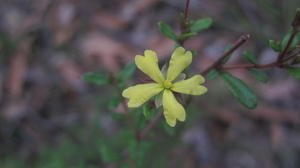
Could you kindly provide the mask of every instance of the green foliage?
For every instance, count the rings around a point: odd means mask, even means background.
[[[162,122],[162,126],[166,133],[170,136],[174,136],[176,133],[176,131],[174,127],[169,126],[166,122]]]
[[[280,44],[281,46],[281,50],[283,50],[287,44],[289,39],[293,32],[294,31],[289,31],[284,37]],[[294,48],[295,47],[299,44],[300,38],[300,33],[297,33],[297,34],[293,40],[290,46],[290,48]]]
[[[300,79],[300,68],[298,67],[284,67],[284,71],[285,70],[291,75],[297,79]]]
[[[144,141],[138,142],[134,140],[132,140],[128,145],[128,151],[130,159],[132,159],[136,163],[138,167],[145,167],[147,166],[146,162],[148,159],[148,157],[147,157],[150,151],[152,146],[151,143]]]
[[[195,36],[198,34],[195,32],[189,32],[191,33],[187,33],[179,35],[178,38],[180,40],[184,40]]]
[[[109,77],[107,75],[92,73],[94,72],[87,72],[89,73],[85,73],[83,76],[83,79],[89,83],[99,85],[105,85],[110,83]]]
[[[212,80],[219,76],[220,74],[218,70],[214,69],[210,71],[207,75],[208,76],[206,76],[208,80]]]
[[[257,59],[254,53],[253,53],[249,51],[244,51],[243,54],[246,59],[251,63],[253,64],[257,64]]]
[[[197,51],[195,50],[191,50],[193,56],[196,56],[197,55]]]
[[[111,115],[112,119],[117,120],[123,120],[124,118],[124,114],[115,113],[111,113]]]
[[[143,105],[143,113],[146,119],[148,120],[152,119],[155,113],[154,109],[152,109],[150,105],[146,103],[146,104]]]
[[[2,158],[0,162],[0,166],[4,168],[26,168],[26,164],[21,161],[17,160],[13,158]]]
[[[133,121],[130,122],[133,122],[135,126],[139,129],[143,129],[146,125],[148,122],[148,121],[145,117],[143,113],[143,107],[141,107],[133,109],[130,113],[133,117]]]
[[[248,70],[255,78],[256,79],[261,82],[263,83],[267,83],[268,81],[268,76],[263,72],[257,69],[251,68],[253,69],[248,69]]]
[[[108,105],[108,109],[112,110],[113,109],[117,107],[121,102],[122,101],[122,97],[118,96],[113,96],[109,102]]]
[[[228,88],[236,99],[238,99],[241,104],[250,109],[252,109],[256,108],[257,104],[258,103],[257,98],[253,91],[241,80],[235,77],[228,73],[224,72],[223,72],[219,74],[221,75],[221,76],[225,82]]]
[[[269,40],[268,43],[269,47],[271,47],[274,51],[279,52],[281,51],[281,43],[274,40]]]
[[[18,41],[11,40],[8,35],[4,34],[5,33],[0,33],[0,61],[8,57],[14,50],[18,44]]]
[[[112,148],[106,145],[104,145],[100,146],[100,150],[99,148],[100,152],[101,158],[104,162],[109,163],[117,161],[121,159],[120,153],[116,151],[112,151]]]
[[[136,65],[134,63],[130,63],[126,65],[123,70],[118,73],[117,78],[117,79],[121,81],[125,81],[129,79],[134,73],[136,69]]]
[[[177,36],[176,34],[171,27],[167,24],[161,21],[161,22],[158,23],[159,28],[161,33],[165,36],[176,41],[177,40]]]
[[[191,32],[195,32],[198,33],[211,27],[213,23],[213,20],[209,17],[205,17],[207,18],[203,18],[198,20],[191,24],[190,28]]]

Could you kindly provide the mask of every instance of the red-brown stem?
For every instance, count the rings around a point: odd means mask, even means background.
[[[189,12],[189,8],[190,0],[186,0],[185,2],[184,17],[182,21],[180,26],[180,30],[181,34],[183,34],[188,33],[189,29],[188,31],[189,18],[188,20]],[[178,43],[183,46],[183,45],[186,40],[187,39],[181,39],[183,40],[178,40]]]
[[[285,47],[284,49],[279,55],[277,59],[278,64],[280,61],[281,63],[283,59],[290,47],[290,45],[291,45],[293,41],[296,36],[296,34],[299,32],[295,30],[294,29],[290,37],[289,38],[288,42]]]
[[[223,66],[218,69],[224,70],[237,69],[243,69],[256,68],[258,69],[272,67],[276,67],[281,65],[281,63],[274,62],[276,63],[264,64],[257,65],[249,64],[245,64],[233,65]]]
[[[290,60],[296,57],[297,57],[300,52],[297,52],[293,54],[286,58],[285,58],[280,62],[275,61],[275,62],[267,64],[256,64],[258,65],[250,64],[245,64],[233,65],[223,66],[218,69],[224,70],[239,69],[244,69],[255,68],[259,69],[266,68],[274,67],[278,67],[282,66],[285,62]]]
[[[248,34],[246,35],[244,35],[240,36],[240,37],[235,43],[232,48],[231,48],[226,52],[218,59],[216,61],[203,71],[200,73],[203,75],[207,74],[209,71],[213,69],[218,67],[225,58],[230,55],[237,49],[245,43],[250,37],[250,35]]]
[[[189,8],[190,0],[186,0],[186,2],[184,12],[184,24],[187,25],[188,24],[188,20]]]

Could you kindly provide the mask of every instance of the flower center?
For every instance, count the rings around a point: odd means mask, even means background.
[[[163,83],[164,88],[169,89],[172,87],[173,87],[173,85],[169,80],[165,80]]]

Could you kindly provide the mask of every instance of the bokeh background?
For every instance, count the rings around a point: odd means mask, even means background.
[[[119,167],[112,163],[106,163],[101,153],[105,147],[100,142],[103,138],[121,142],[117,134],[124,124],[112,118],[110,114],[122,112],[122,108],[107,108],[113,92],[109,86],[97,86],[86,83],[82,78],[84,72],[119,72],[125,64],[131,62],[136,54],[142,54],[144,49],[151,49],[157,51],[161,63],[167,60],[174,46],[173,42],[160,34],[157,23],[163,21],[171,25],[179,33],[179,18],[184,6],[184,0],[6,0],[0,0],[0,168],[48,168],[81,167],[90,168],[110,167]],[[258,108],[250,111],[240,105],[225,88],[223,82],[218,79],[205,83],[209,90],[208,94],[195,99],[192,104],[188,120],[184,123],[179,124],[180,129],[174,133],[168,134],[156,128],[157,138],[151,140],[157,143],[148,159],[152,162],[148,167],[223,168],[298,168],[300,164],[300,100],[299,82],[277,68],[264,71],[270,76],[270,80],[266,85],[256,81],[244,70],[235,70],[230,72],[247,82],[256,92],[260,99]],[[209,16],[215,21],[212,28],[189,40],[185,44],[186,48],[195,50],[199,53],[194,59],[191,72],[198,73],[220,56],[228,44],[232,44],[241,34],[250,33],[251,39],[236,52],[228,64],[242,63],[241,52],[247,49],[253,51],[262,63],[268,63],[276,58],[276,54],[267,45],[269,39],[280,40],[290,27],[296,8],[300,6],[300,0],[191,0],[190,9],[190,19],[196,19]],[[130,84],[140,82],[141,73],[136,73]]]

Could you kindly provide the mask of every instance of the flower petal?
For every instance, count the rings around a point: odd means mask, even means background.
[[[205,79],[200,75],[194,75],[194,76],[186,80],[183,80],[178,82],[174,84],[173,83],[172,91],[173,91],[186,94],[195,95],[199,95],[203,94],[207,92],[207,88],[203,86],[199,85],[205,82]]]
[[[129,99],[128,106],[129,107],[138,107],[157,94],[163,90],[162,86],[156,83],[149,83],[147,84],[141,84],[130,87],[123,91],[122,96]]]
[[[164,81],[164,77],[160,70],[158,65],[158,61],[157,56],[155,52],[151,50],[145,50],[144,55],[146,56],[137,55],[135,58],[135,62],[138,68],[143,72],[153,79],[155,81],[158,83],[162,83]]]
[[[176,48],[171,57],[167,74],[167,80],[171,81],[175,80],[178,75],[189,65],[191,64],[192,60],[192,54],[190,51],[186,51],[183,47],[179,47],[177,48]]]
[[[176,119],[180,121],[184,121],[185,119],[185,110],[181,104],[179,103],[178,102],[173,94],[170,90],[164,90],[163,97],[163,103],[164,115],[167,122],[170,126],[174,127],[176,124]]]

